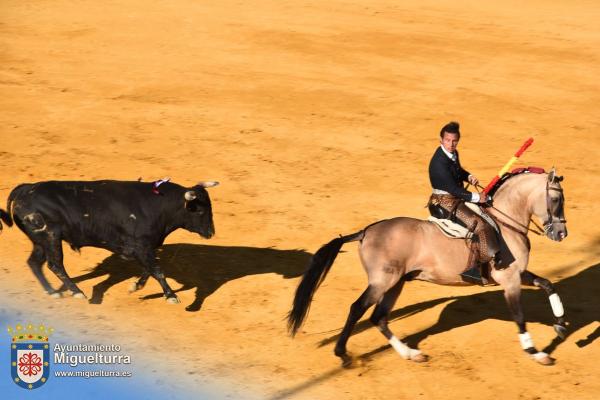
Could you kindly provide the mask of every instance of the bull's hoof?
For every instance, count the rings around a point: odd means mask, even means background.
[[[536,362],[542,365],[547,366],[553,365],[555,364],[555,360],[547,354],[543,352],[539,352],[534,354],[533,353],[532,357]]]
[[[565,339],[567,331],[567,327],[563,325],[558,324],[554,324],[554,329],[557,335],[560,339]]]
[[[339,356],[341,359],[342,363],[342,367],[348,369],[352,368],[354,365],[354,359],[350,354],[346,353]]]
[[[128,290],[130,294],[137,291],[142,288],[138,287],[138,286],[137,282],[132,282]]]
[[[422,353],[418,353],[410,356],[410,360],[415,362],[420,363],[426,362],[429,360],[429,356],[426,355]]]
[[[55,291],[57,292],[49,293],[49,296],[54,299],[58,299],[63,297],[62,296],[61,292]]]
[[[85,299],[87,298],[82,292],[78,292],[73,294],[73,298],[80,299]]]
[[[166,299],[167,303],[172,304],[179,304],[180,302],[180,300],[176,297],[169,297]]]

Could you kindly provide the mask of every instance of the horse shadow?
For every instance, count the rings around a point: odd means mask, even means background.
[[[403,340],[415,348],[427,337],[484,321],[488,319],[498,319],[508,321],[513,321],[508,309],[502,289],[470,295],[436,299],[407,306],[393,311],[390,315],[389,322],[398,320],[434,307],[439,304],[449,302],[442,311],[437,323],[419,332],[407,336]],[[565,318],[568,323],[568,329],[564,339],[557,336],[542,350],[550,355],[567,338],[590,324],[600,321],[600,291],[597,286],[600,281],[600,262],[587,268],[574,275],[554,283],[554,287],[561,298],[565,309]],[[544,291],[540,289],[522,287],[521,301],[526,321],[552,326],[555,322],[549,302]],[[600,336],[600,326],[585,338],[577,341],[577,346],[581,348],[590,344]],[[373,325],[367,320],[363,320],[355,327],[354,334],[368,329]],[[339,338],[339,334],[320,341],[319,347],[335,341]],[[370,356],[391,347],[384,346],[367,354]]]
[[[173,292],[178,292],[195,289],[195,300],[186,307],[187,311],[199,311],[205,299],[227,282],[250,275],[276,273],[286,279],[295,278],[302,275],[312,254],[301,250],[282,250],[271,248],[261,248],[234,246],[218,246],[187,244],[172,244],[163,246],[157,250],[157,261],[166,277],[172,279],[182,285]],[[139,277],[143,271],[141,266],[135,260],[125,260],[114,254],[108,257],[87,273],[73,278],[76,283],[104,276],[105,280],[93,286],[92,295],[89,302],[93,304],[101,304],[107,291],[113,286],[127,280]],[[140,297],[144,300],[164,297],[162,292]]]

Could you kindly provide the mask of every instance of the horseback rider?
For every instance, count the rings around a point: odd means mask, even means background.
[[[465,202],[484,204],[490,200],[486,194],[467,191],[462,182],[468,182],[474,186],[478,184],[478,179],[461,166],[458,152],[456,148],[460,139],[459,122],[449,122],[440,130],[440,146],[435,152],[429,164],[429,176],[433,191],[428,204],[429,211],[433,217],[444,219],[450,219],[463,225],[472,232],[473,236],[467,270],[461,274],[464,280],[471,283],[482,284],[488,283],[486,278],[482,277],[482,266],[494,259],[500,249],[499,241],[495,231],[485,220],[465,204]]]

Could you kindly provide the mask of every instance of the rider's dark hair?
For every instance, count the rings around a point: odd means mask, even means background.
[[[447,124],[443,127],[442,128],[440,132],[440,137],[443,138],[443,136],[444,132],[453,134],[457,134],[459,138],[460,136],[460,129],[459,131],[460,126],[458,122],[452,121]]]

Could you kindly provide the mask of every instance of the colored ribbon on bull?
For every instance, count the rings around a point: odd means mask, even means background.
[[[159,186],[162,185],[162,184],[170,181],[170,179],[169,177],[165,177],[165,178],[153,182],[153,186],[152,191],[154,194],[159,195],[161,194],[159,190]]]
[[[533,138],[529,138],[520,148],[508,162],[501,168],[499,172],[492,180],[483,190],[482,194],[483,192],[486,196],[488,193],[500,179],[512,166],[533,142]]]

